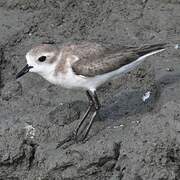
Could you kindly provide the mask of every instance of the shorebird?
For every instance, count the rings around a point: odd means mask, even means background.
[[[83,123],[88,116],[91,111],[93,115],[90,117],[88,125],[87,125],[82,139],[86,138],[93,123],[95,117],[100,108],[100,104],[96,93],[96,89],[101,85],[107,81],[119,75],[119,76],[127,72],[128,72],[141,63],[148,57],[155,54],[159,53],[165,50],[169,45],[165,43],[149,45],[145,45],[140,47],[134,47],[118,49],[113,49],[105,47],[97,43],[89,42],[80,42],[82,43],[66,44],[60,47],[50,44],[42,44],[31,49],[26,55],[27,65],[17,74],[16,78],[19,78],[23,75],[29,72],[33,72],[37,73],[47,80],[51,83],[62,86],[66,88],[73,89],[81,89],[85,90],[89,101],[89,105],[85,113],[77,126],[75,130],[75,137],[77,138],[79,131],[82,127]],[[176,48],[180,47],[177,44],[175,47]]]

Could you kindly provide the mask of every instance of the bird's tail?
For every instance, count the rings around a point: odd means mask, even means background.
[[[172,48],[176,49],[180,49],[180,44],[163,43],[162,43],[157,44],[147,45],[146,45],[137,49],[136,48],[136,53],[140,56],[142,56],[149,53],[154,52],[160,52],[166,49]]]

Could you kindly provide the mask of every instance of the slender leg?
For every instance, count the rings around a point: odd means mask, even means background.
[[[88,97],[89,101],[89,105],[86,112],[85,113],[83,117],[80,121],[75,131],[75,136],[77,136],[79,130],[86,118],[90,112],[94,104],[94,102],[91,96],[89,91],[86,92],[86,93]]]
[[[85,134],[82,139],[83,141],[86,138],[90,130],[97,113],[100,108],[100,105],[96,92],[92,93],[92,96],[91,94],[88,90],[86,93],[88,97],[89,101],[89,105],[86,112],[85,113],[83,117],[80,121],[74,133],[72,134],[62,141],[59,142],[56,148],[58,148],[65,144],[66,143],[74,139],[74,134],[76,138],[78,133],[78,132],[82,125],[85,120],[89,114],[92,108],[94,108],[94,111],[92,115],[89,123],[85,132]]]
[[[96,110],[99,110],[101,106],[97,95],[96,92],[96,90],[93,95],[95,106]]]
[[[92,115],[89,123],[84,136],[82,140],[84,140],[87,136],[90,130],[96,116],[99,109],[100,109],[100,105],[96,92],[94,92],[92,98],[93,96],[94,105],[95,109]]]
[[[91,117],[90,121],[86,130],[84,137],[81,139],[84,140],[86,138],[90,130],[92,125],[97,113],[97,111],[95,110]]]

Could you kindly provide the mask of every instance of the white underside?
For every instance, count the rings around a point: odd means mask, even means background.
[[[46,79],[52,83],[61,85],[62,86],[66,88],[77,89],[84,89],[94,91],[98,87],[107,81],[111,79],[116,76],[121,75],[128,72],[144,61],[147,57],[165,50],[166,49],[161,49],[147,54],[143,56],[142,56],[135,61],[118,69],[111,72],[105,74],[99,75],[92,77],[87,77],[79,75],[77,75],[73,72],[71,68],[68,69],[70,70],[66,73],[65,74],[59,73],[58,76],[54,77],[45,77]]]

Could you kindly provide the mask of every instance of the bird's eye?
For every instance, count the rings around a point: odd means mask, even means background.
[[[38,58],[38,61],[43,62],[46,60],[46,56],[42,56]]]

